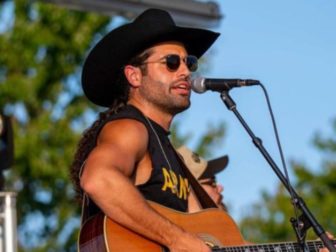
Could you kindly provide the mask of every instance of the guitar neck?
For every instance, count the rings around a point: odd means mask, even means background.
[[[301,248],[298,243],[288,242],[283,242],[279,243],[251,245],[233,246],[232,246],[221,248],[213,248],[212,251],[215,252],[274,252],[286,252],[301,251]],[[306,244],[307,251],[314,252],[318,252],[321,247],[322,249],[323,245],[324,244],[320,241],[307,241]],[[333,243],[336,244],[335,240]]]

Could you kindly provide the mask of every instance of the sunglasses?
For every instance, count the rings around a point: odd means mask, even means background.
[[[163,58],[157,61],[150,61],[144,62],[141,64],[158,63],[165,63],[169,71],[177,71],[179,68],[181,64],[181,61],[183,61],[186,65],[190,72],[194,72],[197,70],[198,66],[198,60],[196,56],[190,55],[186,56],[185,58],[181,58],[179,55],[175,54],[170,54],[163,57]]]

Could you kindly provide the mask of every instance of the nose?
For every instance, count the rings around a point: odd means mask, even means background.
[[[191,72],[188,67],[185,61],[186,60],[181,59],[179,70],[180,74],[186,76],[190,76],[191,74]]]
[[[218,193],[221,193],[224,189],[224,188],[221,184],[217,184],[217,189]]]

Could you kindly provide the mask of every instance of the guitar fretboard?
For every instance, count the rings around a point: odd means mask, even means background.
[[[253,245],[235,246],[233,247],[215,248],[212,249],[213,252],[294,252],[301,251],[301,249],[298,243],[294,243],[282,242],[284,243],[263,244]],[[306,247],[308,251],[313,252],[318,252],[321,247],[322,249],[323,245],[324,244],[320,241],[308,241],[310,242],[306,242]],[[335,240],[334,243],[335,245]]]

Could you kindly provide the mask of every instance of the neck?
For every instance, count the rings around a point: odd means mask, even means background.
[[[169,131],[172,120],[174,116],[168,113],[166,113],[160,109],[156,107],[151,104],[145,105],[147,104],[140,103],[133,100],[131,100],[127,103],[134,106],[138,109],[147,117],[154,121],[162,127],[167,131]]]

